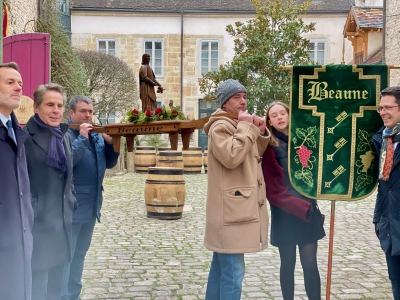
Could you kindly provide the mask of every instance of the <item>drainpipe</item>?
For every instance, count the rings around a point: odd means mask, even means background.
[[[183,110],[183,43],[184,39],[183,32],[183,22],[184,10],[182,9],[180,10],[181,18],[181,50],[180,69],[180,108],[182,112]]]
[[[385,52],[386,40],[386,0],[383,0],[383,22],[382,39],[382,63],[385,64],[386,62]]]

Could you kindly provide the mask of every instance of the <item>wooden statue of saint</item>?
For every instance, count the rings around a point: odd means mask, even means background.
[[[146,53],[142,55],[142,65],[139,72],[140,92],[140,97],[142,104],[142,111],[144,112],[149,109],[149,110],[154,111],[156,107],[156,94],[154,90],[154,86],[158,86],[157,93],[163,93],[164,89],[158,81],[156,80],[155,75],[152,69],[149,65],[150,61],[150,55]]]

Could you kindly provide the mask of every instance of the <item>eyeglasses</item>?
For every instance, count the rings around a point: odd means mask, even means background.
[[[399,107],[399,105],[394,105],[396,106],[389,106],[379,107],[377,108],[377,112],[379,113],[383,111],[387,111],[395,107]]]

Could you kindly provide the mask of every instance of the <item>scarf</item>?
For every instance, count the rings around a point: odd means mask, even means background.
[[[380,154],[379,175],[379,179],[382,179],[383,171],[387,155],[387,149],[388,137],[392,137],[393,143],[393,144],[399,142],[400,142],[400,123],[397,123],[394,127],[393,129],[387,129],[387,128],[383,131],[382,138],[382,145]]]
[[[273,132],[277,138],[287,143],[288,143],[288,135],[285,134],[279,131],[274,128],[273,127]]]
[[[62,171],[67,171],[67,159],[63,143],[63,134],[59,125],[55,127],[50,126],[43,122],[37,114],[35,114],[35,120],[43,127],[47,128],[51,134],[51,138],[48,151],[46,163],[48,166],[56,168]]]

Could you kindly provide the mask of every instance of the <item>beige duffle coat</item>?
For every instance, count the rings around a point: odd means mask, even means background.
[[[251,123],[243,121],[238,123],[223,116],[226,112],[219,108],[204,126],[204,130],[208,137],[208,186],[206,208],[206,223],[204,245],[209,250],[220,253],[244,253],[257,252],[267,247],[269,221],[266,200],[265,184],[261,167],[261,159],[270,139],[270,132],[266,129],[266,136],[261,136],[258,128]]]

